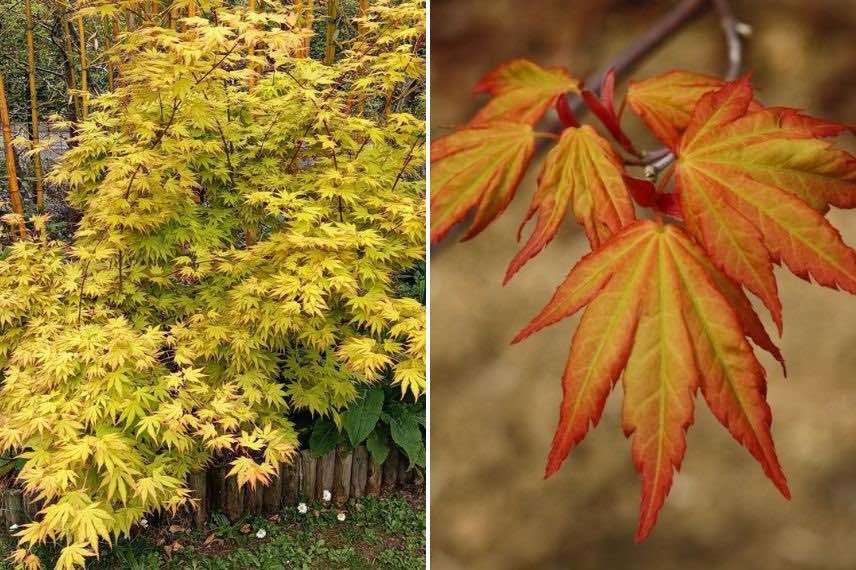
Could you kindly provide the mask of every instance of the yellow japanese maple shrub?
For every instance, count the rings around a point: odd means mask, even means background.
[[[52,540],[64,543],[57,568],[74,568],[131,528],[146,512],[175,509],[194,500],[185,477],[216,457],[227,458],[240,485],[268,484],[298,446],[289,410],[305,410],[340,421],[340,412],[357,397],[359,385],[390,382],[416,397],[424,391],[424,306],[396,294],[396,276],[424,257],[424,121],[406,110],[422,105],[424,2],[377,0],[359,23],[360,34],[341,45],[336,61],[328,65],[305,56],[302,47],[306,36],[290,6],[266,1],[264,12],[229,7],[219,2],[173,3],[184,17],[170,26],[148,12],[151,2],[99,0],[78,5],[82,18],[124,18],[129,10],[150,15],[105,54],[117,71],[114,90],[91,99],[90,113],[50,179],[69,188],[69,202],[84,213],[72,244],[51,241],[43,230],[11,246],[0,262],[0,447],[27,460],[18,477],[42,510],[19,534],[22,548],[12,555],[19,566],[40,567],[30,547]],[[160,14],[175,13],[162,1]]]

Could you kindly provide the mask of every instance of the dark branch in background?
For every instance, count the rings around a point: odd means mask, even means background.
[[[658,21],[642,36],[634,43],[617,56],[615,60],[584,80],[589,89],[599,96],[602,81],[610,69],[614,69],[618,79],[632,71],[653,52],[710,4],[709,0],[683,0]],[[572,110],[576,113],[584,112],[585,107],[581,98],[574,98],[570,103]]]

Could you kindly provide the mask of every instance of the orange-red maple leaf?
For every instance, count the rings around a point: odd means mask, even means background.
[[[790,110],[757,108],[751,111],[753,93],[747,77],[702,96],[686,129],[676,147],[677,160],[675,169],[676,191],[687,228],[703,245],[716,265],[735,280],[757,295],[769,309],[781,331],[781,309],[773,273],[773,264],[782,261],[796,274],[806,279],[812,276],[819,284],[856,293],[856,253],[843,242],[839,234],[815,208],[820,204],[856,205],[856,161],[845,152],[811,136],[809,129],[789,123],[795,112]],[[814,202],[814,209],[806,202]]]
[[[431,146],[431,241],[441,240],[455,224],[463,219],[471,208],[478,206],[473,222],[463,239],[468,239],[476,235],[504,210],[512,198],[524,174],[533,154],[535,137],[531,126],[521,123],[502,122],[483,125],[471,125],[433,142]]]
[[[770,435],[771,415],[765,397],[766,387],[765,374],[746,339],[743,324],[747,316],[732,304],[731,295],[713,277],[716,271],[693,240],[678,226],[640,220],[624,228],[600,248],[582,259],[572,270],[542,312],[516,337],[515,342],[587,306],[573,339],[563,378],[563,397],[559,421],[547,467],[547,477],[556,471],[574,446],[585,437],[590,425],[598,424],[609,390],[623,373],[624,403],[621,420],[626,434],[633,437],[632,451],[635,464],[642,477],[642,499],[637,541],[646,537],[651,531],[686,450],[685,432],[693,420],[693,396],[699,386],[714,415],[759,461],[767,475],[787,498],[790,494]]]
[[[528,241],[512,261],[506,273],[506,282],[530,259],[548,244],[554,238],[570,204],[576,218],[584,227],[593,249],[623,227],[635,220],[634,206],[624,182],[623,163],[607,141],[590,126],[586,125],[579,128],[569,127],[564,130],[558,143],[551,149],[540,172],[537,190],[521,227],[521,231],[531,217],[537,214],[537,225]]]
[[[564,93],[579,93],[580,81],[574,78],[562,67],[543,68],[526,59],[516,59],[500,66],[486,75],[476,86],[475,93],[488,93],[493,97],[485,106],[480,109],[472,120],[472,124],[499,121],[509,121],[536,124]]]
[[[659,140],[671,148],[675,147],[681,135],[688,125],[696,104],[703,95],[720,88],[724,84],[722,80],[711,76],[685,71],[672,71],[662,75],[640,81],[631,81],[628,87],[626,100],[631,108],[646,124]]]
[[[629,84],[626,100],[630,107],[646,124],[659,140],[672,149],[676,147],[681,136],[688,125],[697,104],[703,95],[718,90],[724,85],[726,81],[707,75],[685,71],[671,71],[664,74],[641,81],[633,81]],[[856,131],[853,126],[810,117],[794,109],[780,107],[769,109],[778,113],[782,118],[780,127],[802,131],[805,136],[816,137],[825,137],[836,136],[845,131]],[[764,107],[754,100],[749,106],[749,110],[756,111]]]

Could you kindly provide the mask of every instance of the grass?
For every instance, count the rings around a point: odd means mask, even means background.
[[[207,529],[188,529],[174,521],[166,521],[128,539],[122,539],[112,550],[104,546],[100,560],[92,559],[86,567],[93,570],[149,570],[157,568],[172,570],[198,569],[203,570],[287,569],[412,570],[425,568],[425,514],[421,506],[415,506],[403,498],[393,497],[384,499],[366,498],[351,503],[341,510],[312,504],[308,513],[300,514],[295,506],[289,506],[276,516],[265,518],[247,518],[230,524],[222,515],[215,514]],[[48,569],[52,567],[58,554],[57,547],[47,546],[36,550]],[[0,551],[11,551],[14,541],[6,534],[0,534]],[[0,561],[0,570],[13,570],[6,562]],[[267,535],[260,539],[255,534],[263,528]],[[340,512],[346,513],[346,521],[336,520]]]

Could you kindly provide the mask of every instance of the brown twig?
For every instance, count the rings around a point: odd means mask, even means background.
[[[590,90],[599,96],[601,83],[610,69],[614,69],[617,79],[631,71],[649,56],[668,39],[696,16],[709,4],[709,0],[683,0],[659,20],[643,35],[634,43],[617,56],[611,63],[587,78],[584,83],[590,86]],[[574,113],[581,112],[584,108],[584,103],[579,97],[569,102]]]

